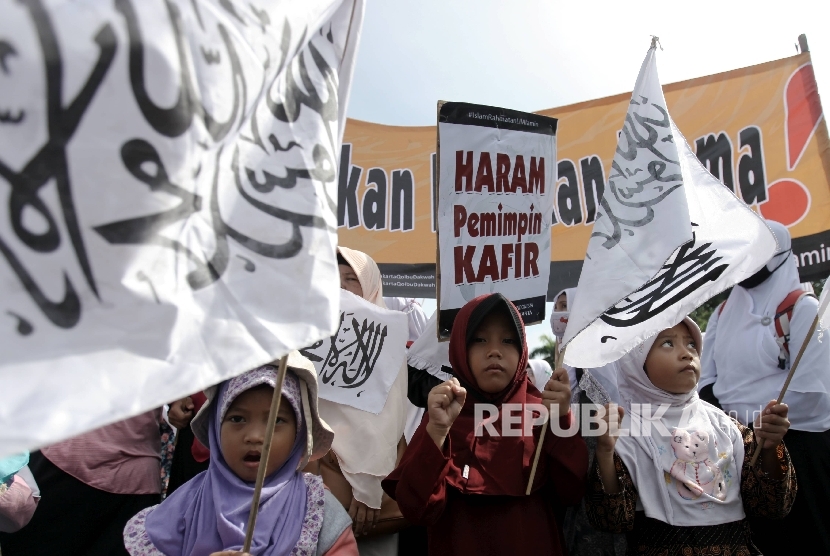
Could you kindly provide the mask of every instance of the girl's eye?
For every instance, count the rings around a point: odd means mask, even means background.
[[[241,416],[237,415],[232,415],[228,417],[227,416],[226,421],[236,424],[242,423],[244,420]]]
[[[508,344],[515,344],[518,342],[513,338],[507,338],[503,340],[503,343]]]
[[[673,344],[671,340],[670,340],[667,339],[662,342],[661,346],[668,347],[673,347]]]
[[[697,351],[697,347],[695,342],[693,340],[691,343],[690,341],[687,347],[692,350]]]
[[[474,337],[472,340],[473,343],[482,343],[487,341],[484,338],[480,337]]]

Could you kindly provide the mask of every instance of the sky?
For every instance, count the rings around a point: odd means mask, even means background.
[[[698,0],[694,2],[642,1],[573,2],[530,0],[368,0],[348,109],[348,117],[390,125],[435,125],[437,100],[470,102],[527,111],[536,111],[631,91],[653,35],[658,36],[663,50],[658,53],[658,68],[662,84],[666,84],[770,61],[795,55],[798,35],[806,34],[820,93],[830,90],[830,2],[813,0],[783,2],[719,0]],[[538,345],[541,334],[552,334],[547,323],[528,328],[528,342],[531,349]],[[435,310],[435,300],[423,300],[428,316]]]

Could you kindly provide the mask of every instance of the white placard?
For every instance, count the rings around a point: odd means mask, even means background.
[[[446,338],[457,311],[473,298],[486,293],[501,293],[515,303],[527,324],[543,321],[550,268],[551,230],[556,179],[556,120],[538,115],[464,103],[445,103],[440,108],[438,129],[439,137],[439,177],[438,231],[440,280],[439,287],[439,335]]]
[[[347,97],[363,11],[363,0],[311,0],[300,2],[213,0],[37,0],[4,3],[0,20],[0,109],[14,116],[0,125],[0,197],[7,203],[0,213],[0,390],[0,455],[32,449],[153,408],[255,367],[331,334],[338,314],[336,247],[336,177]]]

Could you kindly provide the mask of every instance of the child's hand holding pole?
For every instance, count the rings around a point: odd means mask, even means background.
[[[426,428],[427,432],[441,451],[443,446],[450,429],[453,423],[459,414],[466,400],[466,389],[461,386],[457,378],[453,378],[433,388],[429,393],[427,407],[429,418]]]
[[[783,478],[783,472],[777,456],[777,448],[782,441],[790,426],[788,418],[788,405],[771,400],[760,415],[755,419],[754,431],[759,447],[763,450],[761,453],[763,470],[774,478]]]
[[[557,367],[541,393],[543,403],[547,406],[549,414],[542,426],[531,469],[526,494],[529,495],[532,489],[540,456],[546,435],[545,431],[552,416],[564,417],[570,410],[571,392],[567,370],[560,366],[564,355],[564,349],[557,358]]]
[[[614,494],[620,492],[621,488],[615,467],[613,457],[619,429],[619,425],[624,415],[624,409],[614,404],[605,404],[605,414],[603,418],[606,425],[604,433],[597,438],[596,455],[600,475],[605,492],[609,494]]]
[[[555,370],[541,393],[543,402],[548,408],[551,417],[556,416],[561,417],[566,416],[570,409],[571,391],[568,374],[565,368],[560,367]]]

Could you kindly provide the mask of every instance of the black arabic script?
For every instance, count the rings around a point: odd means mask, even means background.
[[[729,266],[712,246],[712,242],[698,243],[693,233],[693,240],[680,247],[655,276],[635,292],[604,313],[600,318],[609,325],[616,327],[630,327],[646,321],[679,302],[708,283],[716,281]]]
[[[372,375],[383,349],[388,332],[388,326],[370,321],[367,317],[360,321],[351,313],[342,312],[340,318],[340,323],[337,333],[329,339],[329,350],[324,357],[314,352],[323,345],[323,340],[300,352],[315,363],[321,363],[320,380],[325,384],[346,389],[358,388],[368,381]]]
[[[606,218],[610,221],[611,232],[595,231],[591,236],[604,238],[602,245],[605,249],[611,249],[620,243],[623,231],[633,237],[635,230],[652,222],[655,215],[655,207],[683,185],[679,164],[674,158],[676,154],[668,113],[664,107],[641,96],[639,101],[633,99],[620,136],[608,188],[613,196],[613,202],[609,202],[609,195],[607,190],[600,203],[601,207],[597,219]]]

